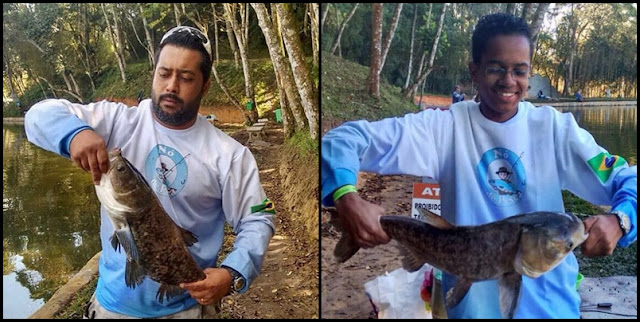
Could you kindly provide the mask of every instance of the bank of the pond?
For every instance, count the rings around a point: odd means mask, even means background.
[[[19,125],[24,124],[24,117],[3,117],[3,124],[17,124]]]

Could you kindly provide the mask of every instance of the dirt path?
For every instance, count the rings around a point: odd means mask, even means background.
[[[395,241],[369,249],[362,249],[346,262],[342,264],[337,264],[332,254],[336,244],[340,236],[335,229],[328,224],[329,214],[323,209],[322,214],[321,239],[321,264],[322,296],[321,300],[322,318],[341,318],[351,319],[375,317],[372,306],[364,291],[364,284],[387,272],[391,272],[401,267],[400,255]],[[383,206],[389,214],[400,214],[409,215],[410,211],[413,182],[420,182],[420,178],[408,176],[382,176],[374,174],[361,172],[358,179],[357,190],[364,200]]]
[[[266,194],[275,203],[277,212],[275,221],[276,227],[276,233],[270,243],[263,265],[262,272],[256,279],[246,293],[226,298],[223,302],[223,315],[232,318],[268,318],[273,319],[288,318],[319,318],[318,292],[319,286],[318,273],[318,245],[308,245],[307,238],[290,220],[292,214],[285,213],[282,207],[278,208],[282,203],[283,192],[278,166],[280,162],[280,152],[283,141],[282,125],[271,122],[265,129],[267,135],[263,137],[263,141],[252,142],[249,146],[257,161],[260,171],[260,178]],[[247,132],[242,130],[230,134],[239,142],[245,144],[248,138]]]

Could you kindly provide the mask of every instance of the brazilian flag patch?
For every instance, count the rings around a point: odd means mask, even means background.
[[[251,213],[262,212],[268,213],[275,214],[275,206],[273,202],[268,199],[265,199],[261,204],[253,206],[251,206]]]
[[[615,155],[611,155],[603,152],[594,157],[587,162],[591,168],[600,180],[604,183],[608,180],[613,170],[617,167],[624,165],[627,161],[625,159],[619,156]]]

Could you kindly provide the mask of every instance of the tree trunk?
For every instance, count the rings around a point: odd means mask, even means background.
[[[533,3],[524,3],[523,10],[521,17],[525,22],[529,21],[529,16],[531,13]]]
[[[18,99],[18,97],[16,93],[13,81],[14,77],[13,74],[12,69],[10,66],[10,62],[7,56],[5,51],[3,51],[3,60],[5,64],[5,68],[7,75],[7,82],[9,86],[10,92],[10,96],[14,101]]]
[[[212,64],[212,71],[214,75],[215,80],[229,100],[231,101],[231,103],[239,109],[245,119],[245,121],[247,124],[251,121],[247,114],[245,109],[239,101],[232,96],[226,87],[222,82],[218,75],[216,66],[217,64],[218,63],[214,62]]]
[[[381,72],[384,66],[386,59],[387,54],[394,36],[397,26],[399,18],[403,5],[403,3],[398,3],[395,8],[394,15],[391,22],[390,27],[387,33],[383,42],[382,52],[381,57],[381,62],[379,72]]]
[[[286,104],[283,104],[282,97],[287,97],[293,116],[293,120],[288,120],[296,122],[291,124],[296,127],[291,129],[292,132],[301,130],[305,128],[305,121],[304,116],[301,111],[302,107],[299,94],[296,90],[296,85],[292,75],[291,66],[280,50],[277,33],[272,21],[267,13],[266,6],[262,3],[251,3],[252,6],[256,13],[258,19],[258,23],[265,37],[271,59],[274,65],[274,69],[277,77],[282,86],[278,88],[286,95],[281,95],[281,108],[284,110]],[[272,15],[277,15],[276,11],[272,11]]]
[[[291,105],[300,104],[298,93],[293,90],[295,86],[291,73],[290,67],[281,52],[275,28],[272,21],[267,12],[266,6],[262,3],[250,3],[256,13],[259,25],[264,35],[273,64],[279,91],[281,112],[283,117],[283,122],[285,138],[290,138],[295,131],[304,129],[305,125],[299,107],[293,106],[292,111],[298,111],[298,115],[295,116],[295,123],[290,122],[294,120],[288,118],[289,106],[287,103],[287,98],[291,103]],[[278,16],[274,10],[271,15]]]
[[[305,60],[304,54],[299,36],[295,27],[295,21],[291,4],[284,4],[278,3],[276,6],[278,16],[282,23],[284,32],[283,37],[287,51],[289,54],[289,59],[296,85],[309,126],[309,132],[312,140],[317,140],[319,129],[318,122],[318,100],[312,77]]]
[[[254,91],[251,79],[249,62],[247,52],[247,38],[244,37],[245,31],[248,26],[245,24],[246,20],[245,15],[249,13],[241,8],[241,16],[240,21],[243,22],[239,25],[235,17],[236,15],[236,4],[231,4],[225,3],[224,5],[226,18],[230,23],[236,38],[242,64],[245,83],[245,92],[247,100],[252,104],[253,108],[248,112],[252,124],[258,120],[257,105],[255,99]]]
[[[311,9],[310,11],[311,15],[311,32],[312,40],[313,62],[313,67],[319,67],[319,36],[320,38],[318,21],[319,17],[319,3],[310,3]]]
[[[337,35],[334,41],[331,49],[330,52],[333,56],[340,42],[340,39],[343,32],[348,22],[351,18],[355,12],[359,4],[360,3],[355,3],[345,19],[344,19],[340,25],[338,34]]]
[[[368,80],[368,91],[373,97],[378,98],[380,97],[379,86],[379,82],[381,62],[381,47],[382,25],[383,3],[373,3],[372,24],[372,34],[371,55],[371,59]]]
[[[176,26],[181,26],[180,17],[179,19],[180,13],[180,11],[178,6],[177,3],[173,3],[173,9],[174,7],[173,13],[174,11],[174,17]]]
[[[113,51],[116,58],[121,75],[122,82],[126,84],[126,79],[125,66],[119,53],[118,47],[118,43],[116,42],[116,38],[110,22],[109,18],[105,9],[105,4],[101,2],[101,6],[107,25],[107,33],[111,40],[113,47]]]
[[[534,53],[532,53],[532,62],[535,55],[535,48],[537,47],[537,43],[539,36],[540,29],[542,25],[544,18],[550,4],[548,3],[539,3],[537,8],[534,14],[530,25],[531,37],[533,43]]]
[[[509,3],[507,4],[506,13],[513,15],[515,15],[515,9],[516,11],[515,3]]]
[[[219,47],[218,26],[218,17],[216,12],[215,5],[214,3],[211,3],[212,11],[213,15],[214,27],[215,31],[214,35],[215,49],[215,63],[219,62]]]
[[[239,67],[239,59],[240,59],[236,43],[237,43],[235,39],[234,33],[229,21],[225,18],[225,23],[227,35],[229,40],[231,49],[233,53],[234,59],[234,61],[236,68]]]
[[[114,23],[114,32],[117,45],[116,48],[117,48],[117,52],[120,58],[125,69],[126,69],[126,62],[124,50],[125,42],[123,41],[122,32],[123,34],[122,29],[120,25],[118,17],[116,13],[117,4],[114,4],[114,7],[112,7],[112,12]]]
[[[431,51],[429,60],[425,71],[423,72],[421,71],[418,78],[405,94],[405,98],[410,99],[413,103],[413,96],[416,91],[419,84],[424,81],[429,74],[433,69],[433,63],[437,49],[442,30],[447,4],[448,3],[444,3],[440,15],[437,30],[433,45]]]
[[[149,57],[151,65],[152,70],[153,69],[155,65],[155,50],[154,46],[149,30],[148,24],[144,15],[142,4],[138,4],[139,9],[143,24],[143,27],[145,32],[145,36],[147,43],[145,47],[147,50]]]
[[[89,78],[93,93],[95,90],[95,83],[92,77],[92,66],[90,58],[88,51],[90,45],[89,38],[89,27],[87,19],[87,5],[83,3],[82,7],[82,11],[78,19],[82,18],[82,27],[80,27],[80,21],[78,24],[80,29],[79,34],[81,38],[81,42],[80,46],[82,50],[83,64],[85,67],[85,73]]]
[[[413,52],[414,43],[415,37],[415,32],[417,17],[418,9],[418,5],[414,3],[414,15],[413,19],[411,32],[410,47],[410,52],[407,73],[407,77],[404,85],[402,90],[406,90],[409,85],[412,70]]]
[[[324,29],[324,24],[327,16],[330,4],[329,3],[325,3],[324,2],[325,6],[322,13],[321,20],[321,31],[323,27]]]

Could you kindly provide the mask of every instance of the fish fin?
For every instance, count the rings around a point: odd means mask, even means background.
[[[168,300],[175,296],[183,294],[185,290],[176,285],[161,283],[156,296],[157,300],[162,304],[163,303],[165,296],[167,300]]]
[[[144,269],[137,260],[131,259],[133,258],[127,257],[125,271],[125,282],[127,286],[133,289],[137,286],[141,284],[146,274]]]
[[[443,217],[436,214],[424,208],[420,208],[416,209],[422,214],[425,219],[426,222],[430,225],[440,229],[445,229],[443,230],[454,228],[455,226],[445,220]]]
[[[403,256],[402,260],[402,264],[403,268],[409,272],[414,272],[418,270],[426,263],[417,253],[412,251],[405,245],[399,244],[398,246],[401,256]]]
[[[334,256],[339,263],[343,263],[354,255],[360,248],[353,240],[348,233],[344,232],[336,245],[334,251]]]
[[[198,240],[197,236],[188,230],[184,229],[185,228],[178,227],[184,241],[187,246],[191,246],[195,243],[199,241]]]
[[[121,245],[128,257],[130,257],[137,262],[138,258],[138,253],[136,245],[131,231],[128,227],[125,229],[119,229],[114,232],[114,235],[116,235],[120,245]],[[114,243],[112,240],[112,247]]]
[[[344,225],[342,221],[335,208],[328,208],[326,209],[330,214],[330,218],[329,222],[334,228],[342,233],[341,237],[334,249],[333,253],[338,263],[342,263],[346,261],[354,255],[360,248],[355,242],[350,235],[346,229],[344,229]]]
[[[511,272],[505,274],[498,279],[499,294],[500,304],[500,309],[504,319],[512,319],[514,315],[517,306],[521,291],[522,277],[521,275],[515,272]]]
[[[121,246],[116,235],[115,230],[113,234],[110,238],[110,241],[112,246],[114,250],[115,251],[120,252],[120,250]]]
[[[473,282],[473,280],[462,278],[458,278],[454,286],[446,292],[446,296],[445,303],[447,308],[451,308],[457,305],[464,297],[467,293]]]

